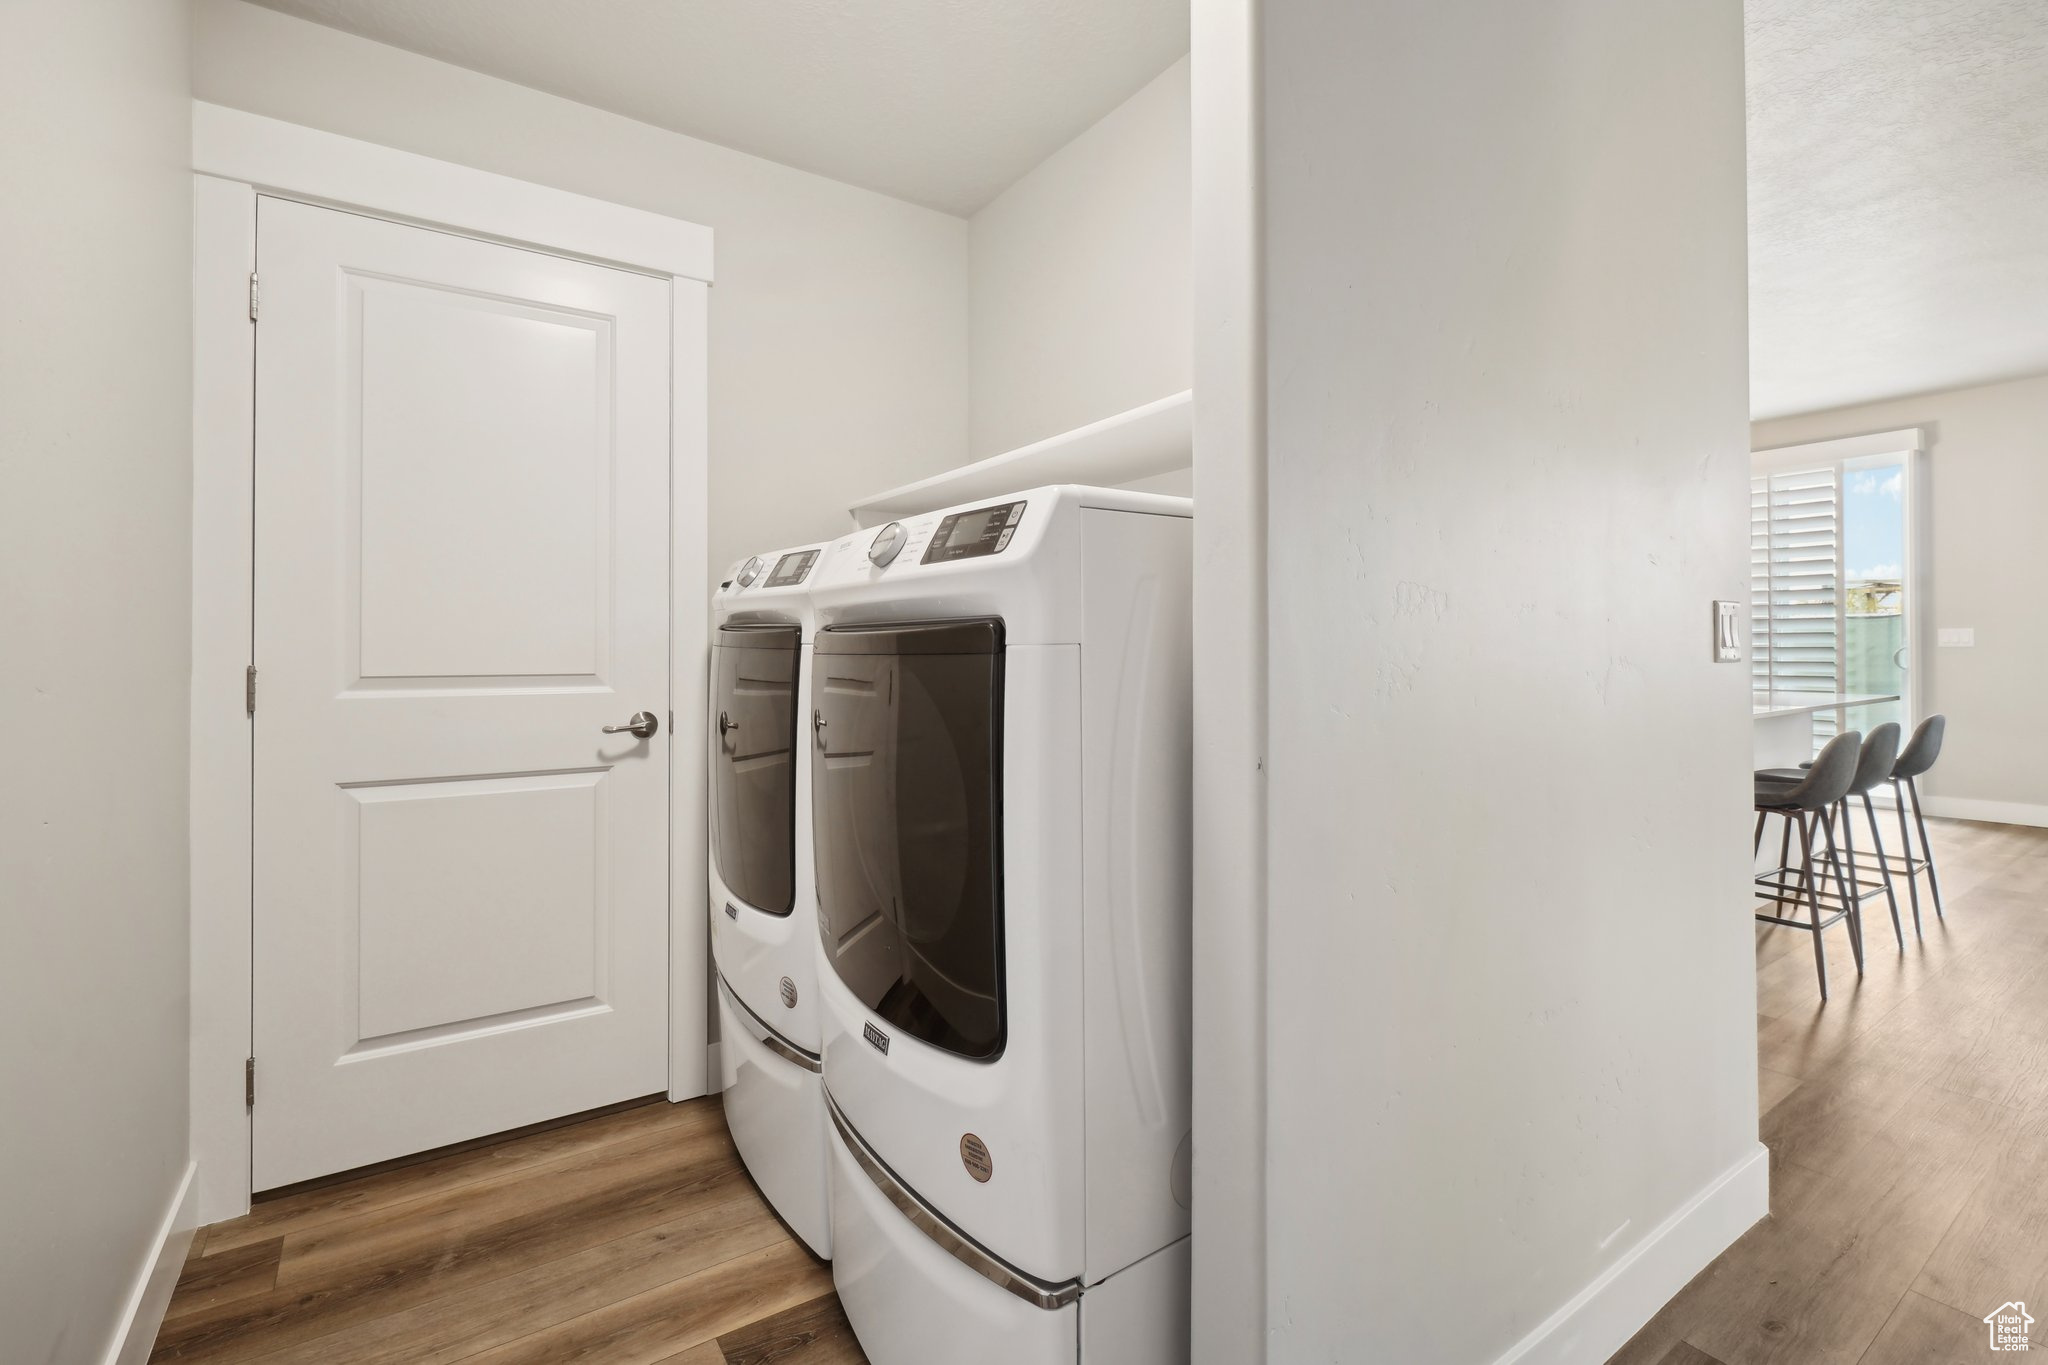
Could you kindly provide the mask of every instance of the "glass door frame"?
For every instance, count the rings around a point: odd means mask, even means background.
[[[1923,715],[1925,660],[1930,657],[1930,633],[1924,624],[1930,617],[1923,604],[1929,593],[1927,446],[1923,427],[1772,447],[1751,452],[1751,477],[1833,466],[1840,486],[1859,465],[1896,456],[1903,471],[1901,503],[1903,553],[1901,630],[1906,658],[1900,690],[1902,725],[1908,736]],[[1837,688],[1846,692],[1846,528],[1837,527]],[[1836,708],[1838,729],[1847,728],[1847,709]]]

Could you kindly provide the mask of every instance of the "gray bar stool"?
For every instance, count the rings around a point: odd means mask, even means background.
[[[1900,749],[1901,727],[1895,722],[1883,722],[1864,735],[1856,768],[1846,795],[1825,817],[1831,826],[1838,815],[1849,877],[1848,893],[1859,903],[1880,894],[1886,896],[1898,946],[1904,948],[1903,930],[1898,902],[1871,792],[1881,783],[1891,780]],[[1855,847],[1850,800],[1859,797],[1868,820],[1876,855],[1869,863],[1861,859]],[[1796,782],[1807,776],[1811,763],[1798,768],[1760,770],[1757,781]],[[1864,891],[1860,871],[1873,870],[1879,873],[1880,883]]]
[[[1909,888],[1917,934],[1920,924],[1917,878],[1920,872],[1926,872],[1938,918],[1945,919],[1933,850],[1930,844],[1915,778],[1929,771],[1939,757],[1945,735],[1946,715],[1936,714],[1925,719],[1916,728],[1894,765],[1889,776],[1898,810],[1901,837],[1904,842],[1903,864]],[[1913,821],[1919,832],[1920,852],[1916,859],[1907,821],[1907,795],[1911,797]]]
[[[1845,918],[1859,975],[1864,964],[1859,900],[1852,894],[1837,857],[1829,811],[1846,796],[1856,775],[1862,743],[1861,734],[1852,731],[1839,734],[1823,748],[1810,767],[1793,783],[1771,777],[1768,770],[1758,773],[1755,780],[1756,842],[1760,849],[1766,817],[1775,814],[1787,821],[1787,846],[1792,825],[1797,824],[1801,845],[1801,885],[1811,916],[1810,924],[1775,914],[1755,913],[1758,921],[1811,930],[1822,1001],[1830,994],[1822,931]],[[1825,835],[1825,856],[1842,894],[1829,898],[1843,907],[1823,919],[1814,850],[1815,834]],[[1757,876],[1757,883],[1770,885],[1774,906],[1786,905],[1787,893],[1795,891],[1784,880],[1791,869],[1782,862],[1778,870]]]

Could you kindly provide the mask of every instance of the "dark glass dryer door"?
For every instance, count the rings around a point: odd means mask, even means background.
[[[827,959],[850,990],[894,1029],[970,1059],[993,1059],[1004,1045],[1001,838],[1003,626],[997,619],[822,629],[814,643],[813,807],[821,938]]]
[[[774,915],[789,915],[794,903],[795,746],[798,741],[797,686],[800,635],[795,625],[723,625],[717,633],[712,672],[714,697],[711,794],[713,851],[723,883],[746,906]]]

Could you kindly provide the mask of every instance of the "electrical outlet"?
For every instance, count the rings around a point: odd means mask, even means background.
[[[1974,628],[1938,628],[1938,646],[1944,648],[1974,648]]]

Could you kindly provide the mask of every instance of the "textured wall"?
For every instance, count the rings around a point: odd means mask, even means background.
[[[190,605],[190,168],[185,0],[70,0],[0,5],[0,426],[0,735],[5,736],[0,802],[0,1248],[0,1359],[25,1365],[98,1362],[186,1167],[187,902],[186,783]]]
[[[1758,1152],[1752,930],[1746,910],[1751,733],[1746,669],[1710,661],[1710,600],[1742,596],[1748,573],[1741,42],[1739,7],[1686,0],[1493,0],[1449,6],[1309,0],[1265,6],[1263,28],[1269,601],[1268,1358],[1274,1362],[1492,1362],[1596,1282],[1665,1220]],[[1599,1361],[1619,1340],[1550,1356]]]

